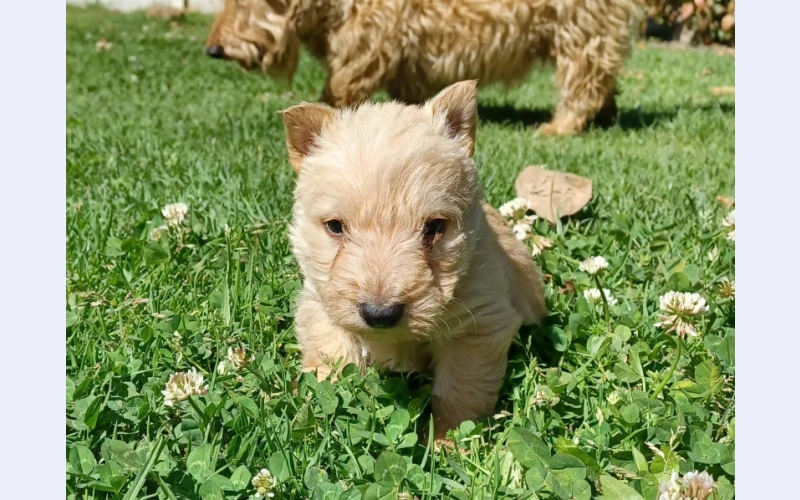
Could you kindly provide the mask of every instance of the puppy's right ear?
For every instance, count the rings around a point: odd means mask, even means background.
[[[295,172],[300,172],[303,159],[309,154],[320,133],[323,126],[333,118],[335,112],[333,108],[323,104],[315,104],[303,102],[280,112],[285,128],[286,143],[289,160]]]

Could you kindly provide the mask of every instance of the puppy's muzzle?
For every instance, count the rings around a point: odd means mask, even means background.
[[[206,48],[206,54],[212,58],[221,59],[225,57],[225,52],[223,47],[219,45],[213,45]]]
[[[383,305],[372,303],[363,303],[359,305],[359,313],[367,325],[372,328],[381,329],[387,329],[396,326],[400,321],[403,315],[404,309],[404,304],[400,303],[388,305]]]

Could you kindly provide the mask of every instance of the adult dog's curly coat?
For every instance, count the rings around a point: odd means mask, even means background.
[[[451,83],[467,79],[478,79],[481,84],[501,83],[514,84],[525,78],[536,61],[549,60],[557,64],[556,80],[562,97],[551,122],[540,127],[543,133],[568,134],[579,131],[598,113],[616,115],[614,99],[616,78],[630,49],[633,23],[641,10],[642,0],[226,0],[205,45],[210,56],[238,60],[244,67],[284,71],[291,78],[297,65],[299,45],[301,41],[329,70],[321,100],[334,106],[355,105],[383,87],[395,99],[413,103],[420,103]]]

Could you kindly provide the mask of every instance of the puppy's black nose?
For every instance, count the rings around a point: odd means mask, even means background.
[[[222,46],[214,45],[207,47],[206,52],[208,56],[215,58],[223,58],[225,54],[224,55],[224,50]]]
[[[359,313],[369,327],[383,329],[395,327],[399,322],[403,315],[404,308],[404,304],[381,305],[372,303],[363,303],[359,305]]]

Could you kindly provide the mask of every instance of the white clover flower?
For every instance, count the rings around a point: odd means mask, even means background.
[[[707,257],[710,262],[714,262],[718,259],[719,255],[719,251],[717,247],[714,247],[712,250],[707,253]]]
[[[678,474],[677,472],[673,472],[668,480],[660,483],[659,488],[659,495],[656,500],[681,500],[681,489]]]
[[[523,216],[522,220],[527,223],[531,225],[538,219],[538,216],[534,214],[530,214],[532,215],[527,215]]]
[[[596,410],[596,415],[595,415],[599,424],[601,425],[604,423],[605,419],[604,415],[600,407],[599,406]]]
[[[714,481],[712,476],[706,472],[699,473],[697,470],[690,472],[683,475],[682,482],[684,490],[683,496],[688,499],[695,500],[705,500],[713,493],[714,487]]]
[[[168,225],[161,225],[151,230],[149,237],[150,240],[156,241],[160,240],[161,237],[168,232]]]
[[[184,222],[188,214],[188,207],[185,203],[179,202],[166,205],[161,212],[163,216],[167,221],[169,225],[178,225]]]
[[[696,293],[688,293],[671,291],[660,297],[660,309],[665,313],[660,316],[660,321],[654,324],[656,327],[667,328],[667,333],[674,331],[683,339],[688,333],[692,337],[697,335],[696,329],[692,323],[692,319],[701,315],[708,311],[709,307],[706,303],[705,299]]]
[[[100,38],[96,43],[96,50],[97,52],[106,51],[110,50],[113,46],[113,43],[110,42],[104,38]]]
[[[614,392],[609,393],[606,397],[608,403],[613,406],[620,402],[621,401],[621,397],[619,393],[616,391],[612,391]]]
[[[217,372],[220,376],[224,376],[227,371],[227,363],[224,359],[218,363],[217,368]]]
[[[602,297],[599,288],[592,288],[584,291],[584,296],[587,301],[588,302],[593,304],[598,303],[602,303]],[[603,293],[609,306],[613,306],[617,304],[617,300],[613,296],[609,290],[603,287]]]
[[[228,348],[227,358],[227,362],[233,370],[238,372],[240,370],[248,363],[254,360],[253,355],[248,358],[245,346],[241,346],[236,348]]]
[[[271,491],[277,484],[277,482],[269,470],[263,467],[253,478],[251,482],[257,491],[255,495],[256,498],[266,497],[272,498],[276,495]]]
[[[524,216],[529,208],[529,202],[524,198],[518,198],[513,199],[499,207],[499,211],[504,218],[511,219],[517,219]]]
[[[539,406],[543,405],[551,407],[556,405],[560,400],[559,396],[555,395],[549,388],[543,388],[537,390],[534,395],[530,399],[529,404],[533,406]]]
[[[192,395],[205,395],[208,390],[208,386],[204,384],[204,377],[193,368],[187,372],[180,372],[172,374],[166,385],[165,389],[162,393],[165,399],[164,402],[165,406],[173,406],[177,403],[186,399]]]
[[[735,298],[735,281],[729,281],[727,278],[723,278],[719,288],[720,290],[720,296],[724,298]]]
[[[581,262],[579,269],[584,272],[593,275],[597,274],[600,270],[608,268],[609,264],[605,258],[601,256],[593,256]]]
[[[530,236],[531,232],[531,226],[526,223],[522,222],[514,224],[512,229],[516,238],[521,241],[526,240]]]
[[[533,247],[532,254],[534,256],[541,254],[543,250],[551,248],[553,245],[552,239],[537,235],[533,235],[532,238]]]
[[[735,208],[728,215],[724,217],[722,224],[725,228],[726,227],[732,228],[727,235],[727,239],[731,241],[735,241]]]

